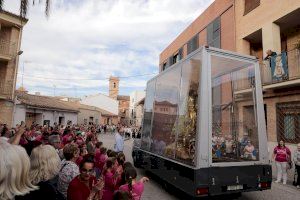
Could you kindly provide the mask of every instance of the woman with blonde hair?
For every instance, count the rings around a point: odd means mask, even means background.
[[[60,168],[61,164],[60,163],[60,159],[55,149],[50,145],[41,145],[34,148],[32,151],[30,158],[31,162],[30,175],[31,182],[39,186],[39,189],[28,194],[24,196],[17,197],[16,200],[37,200],[41,199],[46,200],[61,200],[65,199],[62,194],[58,192],[53,181],[54,178],[58,175]]]
[[[9,144],[5,139],[0,138],[0,200],[7,200],[14,199],[15,196],[19,196],[24,195],[38,188],[32,184],[29,175],[30,165],[30,161],[28,156],[24,148],[20,146],[16,145]]]

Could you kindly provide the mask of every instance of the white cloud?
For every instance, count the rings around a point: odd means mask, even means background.
[[[24,86],[31,92],[39,90],[43,94],[51,95],[53,86],[55,84],[57,93],[68,93],[68,89],[77,91],[79,95],[94,93],[107,90],[108,80],[103,80],[111,75],[122,76],[129,76],[139,74],[157,73],[159,54],[178,34],[210,4],[213,0],[86,0],[82,1],[76,0],[53,0],[51,14],[48,20],[44,15],[44,6],[29,7],[29,21],[24,30],[22,44],[23,55],[20,60],[20,66],[26,61],[32,61],[25,64]],[[144,89],[147,80],[152,76],[146,76],[120,80],[121,93],[128,93],[136,89]],[[18,12],[19,0],[6,0],[5,8],[16,13]],[[100,80],[61,80],[39,79],[33,77],[46,77],[60,79],[102,79]],[[18,86],[20,84],[22,70],[19,70]],[[74,95],[73,91],[68,95]]]

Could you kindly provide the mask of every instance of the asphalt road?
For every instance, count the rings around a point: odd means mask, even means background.
[[[244,193],[237,199],[244,200],[300,200],[300,190],[291,185],[285,185],[273,183],[271,190],[264,191],[250,192]],[[190,198],[180,193],[174,189],[168,190],[168,192],[164,189],[158,180],[150,176],[150,181],[145,184],[145,189],[141,200],[186,200],[190,199]],[[105,147],[112,149],[114,144],[114,135],[110,134],[102,134],[98,137],[104,144]],[[131,152],[133,140],[132,139],[125,141],[124,152],[127,160],[132,162]],[[144,170],[138,169],[139,177],[146,176]],[[221,196],[214,199],[232,199],[232,197],[228,196]]]

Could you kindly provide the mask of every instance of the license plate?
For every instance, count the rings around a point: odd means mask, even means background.
[[[243,185],[233,185],[231,186],[227,186],[227,190],[229,191],[238,190],[242,190],[243,189]]]

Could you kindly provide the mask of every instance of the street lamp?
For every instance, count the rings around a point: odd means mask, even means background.
[[[16,56],[21,56],[19,55],[23,54],[23,51],[21,50],[19,51],[18,52]]]

